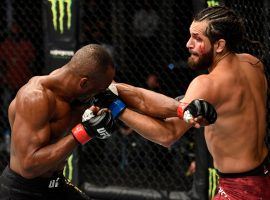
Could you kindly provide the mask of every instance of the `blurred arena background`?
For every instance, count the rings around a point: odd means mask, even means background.
[[[10,102],[20,87],[32,76],[46,74],[67,62],[76,50],[85,44],[92,43],[102,44],[113,56],[117,70],[116,81],[128,83],[153,90],[174,97],[184,94],[189,83],[198,73],[188,69],[186,65],[188,54],[185,45],[189,35],[189,27],[194,13],[205,7],[223,4],[232,8],[243,17],[246,25],[248,38],[260,41],[264,47],[260,48],[254,45],[243,44],[240,50],[262,57],[266,64],[266,71],[269,75],[270,5],[269,0],[226,0],[222,1],[214,0],[209,1],[199,0],[135,0],[131,1],[117,0],[108,1],[104,0],[1,0],[0,7],[0,97],[1,102],[0,113],[0,173],[8,162],[10,131],[7,116],[7,109]],[[181,199],[181,195],[190,191],[192,187],[193,177],[189,169],[195,155],[194,129],[189,132],[169,149],[160,146],[144,139],[119,122],[118,127],[113,137],[105,141],[95,140],[80,148],[69,158],[69,163],[65,169],[65,174],[76,184],[98,199]],[[173,192],[179,192],[178,196],[172,196]]]

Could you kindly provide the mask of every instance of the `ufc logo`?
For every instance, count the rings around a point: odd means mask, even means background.
[[[218,193],[219,195],[220,193],[220,196],[224,197],[229,200],[230,200],[230,199],[224,190],[220,187]]]
[[[110,137],[110,135],[106,130],[105,128],[99,128],[98,130],[97,128],[97,132],[100,134],[100,138],[104,139],[108,137]]]
[[[48,188],[55,188],[59,186],[59,182],[58,184],[59,178],[55,179],[57,180],[50,180],[50,182]]]

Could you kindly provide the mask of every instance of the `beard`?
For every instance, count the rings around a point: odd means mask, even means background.
[[[191,55],[188,59],[188,65],[191,69],[196,70],[205,70],[209,68],[213,63],[213,56],[214,58],[213,52],[213,48],[211,48],[207,53],[200,55],[194,52],[191,52],[192,55],[198,57],[198,59],[196,62],[192,56]]]

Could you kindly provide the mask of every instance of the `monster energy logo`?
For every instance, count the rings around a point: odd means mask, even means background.
[[[214,195],[215,197],[216,191],[216,190],[218,182],[218,175],[216,169],[212,168],[208,168],[209,174],[209,180],[208,193],[209,199],[213,199]]]
[[[71,10],[72,0],[47,0],[52,3],[51,4],[52,19],[55,32],[56,31],[60,31],[61,34],[63,34],[64,30],[64,18],[66,14],[67,16],[67,23],[66,25],[67,29],[70,29],[71,25],[71,21],[72,15]]]
[[[208,7],[218,6],[219,4],[219,0],[207,0]]]
[[[68,161],[65,167],[64,166],[64,170],[63,173],[65,177],[71,181],[72,181],[73,175],[73,162],[72,164],[73,158],[73,154],[69,156]]]

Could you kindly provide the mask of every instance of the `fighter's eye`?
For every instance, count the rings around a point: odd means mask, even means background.
[[[195,36],[194,39],[200,42],[201,40],[202,42],[202,38],[201,38],[197,36]]]

